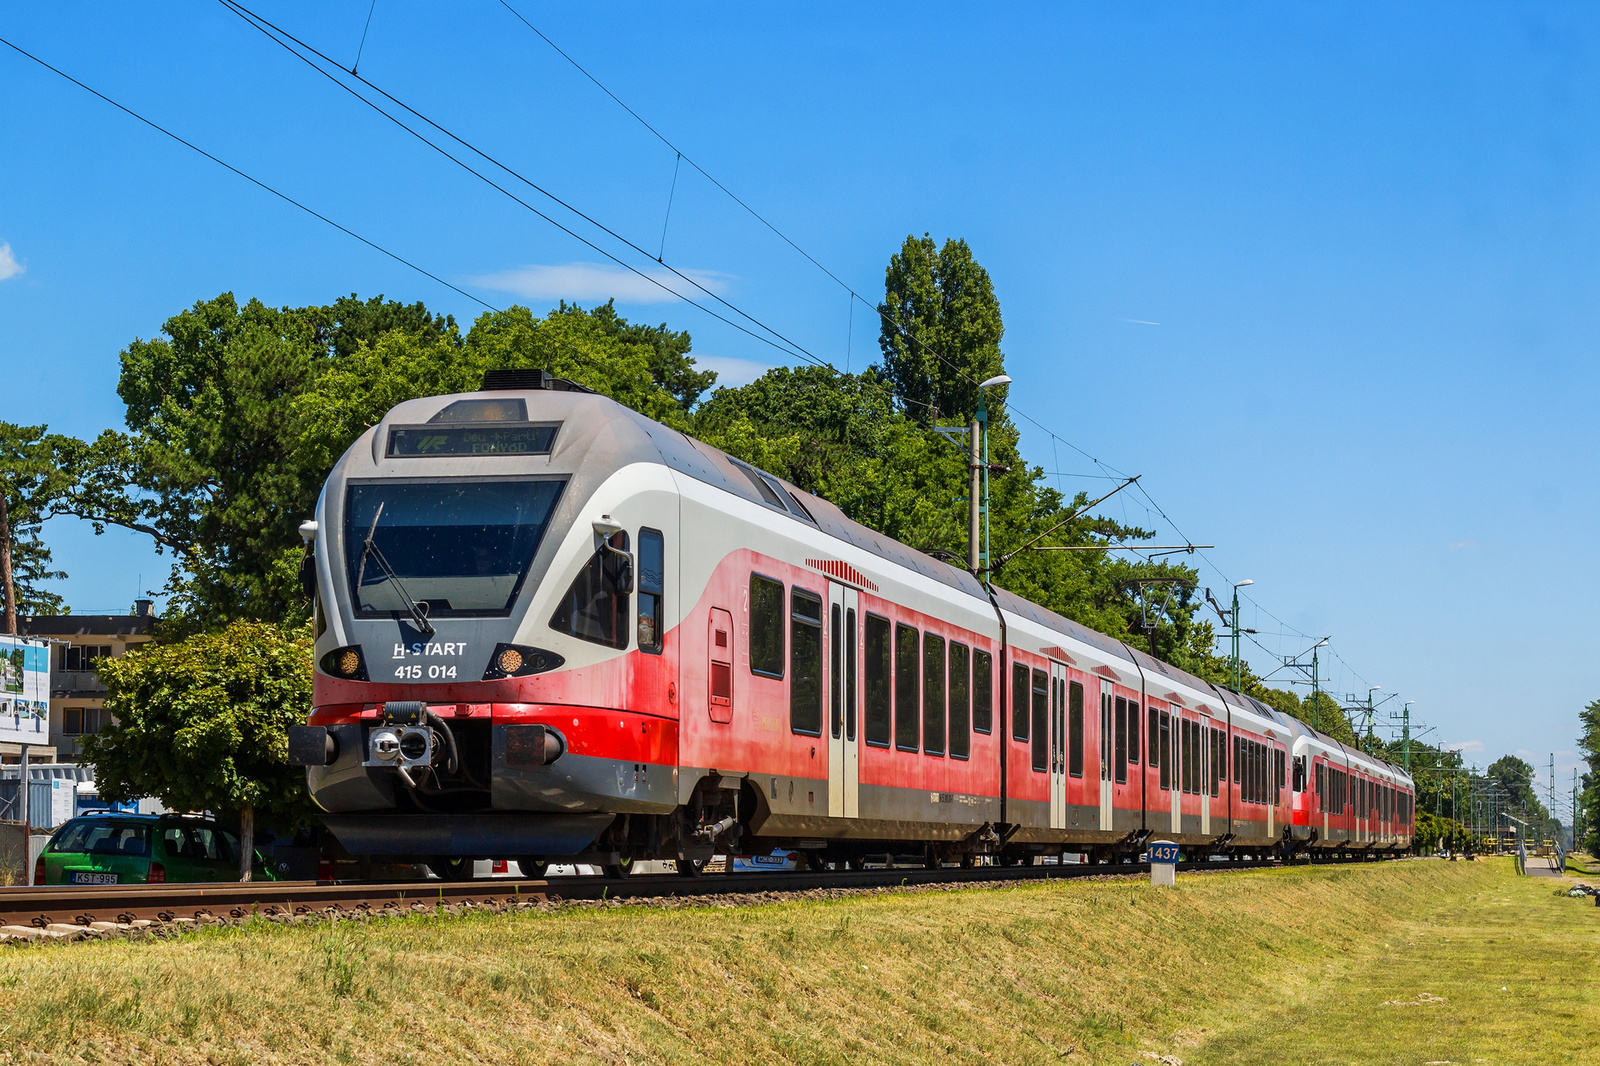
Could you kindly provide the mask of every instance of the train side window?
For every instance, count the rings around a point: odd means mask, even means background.
[[[661,531],[646,527],[640,529],[639,538],[638,580],[639,596],[637,624],[637,639],[640,652],[661,655],[664,645],[664,540]]]
[[[1243,760],[1242,756],[1244,741],[1242,737],[1235,735],[1233,747],[1233,783],[1243,786]],[[1245,797],[1241,787],[1241,801]]]
[[[844,635],[842,631],[842,606],[835,602],[830,607],[829,660],[830,735],[834,739],[841,739],[843,735],[844,700],[843,695],[843,651]]]
[[[1274,793],[1273,802],[1274,806],[1279,806],[1282,798],[1282,792],[1285,786],[1285,759],[1283,750],[1275,747],[1273,751],[1274,781]]]
[[[895,672],[895,743],[899,750],[913,752],[919,751],[921,710],[919,706],[920,642],[918,629],[902,624],[896,624]]]
[[[610,548],[603,546],[594,552],[576,577],[558,605],[550,621],[551,628],[586,641],[624,650],[629,644],[629,594],[618,590],[621,563],[626,563],[622,554],[628,551],[627,531],[619,531],[610,538]]]
[[[1181,733],[1183,748],[1182,771],[1182,791],[1186,793],[1198,792],[1195,771],[1197,761],[1196,757],[1195,726],[1191,720],[1181,719]]]
[[[1084,687],[1079,681],[1072,681],[1069,685],[1069,772],[1071,776],[1081,778],[1084,773]]]
[[[891,739],[890,689],[892,672],[891,667],[890,626],[888,619],[868,613],[865,622],[864,650],[865,664],[865,740],[869,745],[887,747]]]
[[[1160,771],[1160,789],[1165,790],[1171,790],[1171,755],[1172,747],[1171,743],[1170,712],[1163,710],[1160,714],[1159,729],[1160,739],[1159,744],[1158,763]]]
[[[1029,739],[1030,712],[1029,707],[1030,678],[1028,666],[1017,662],[1013,666],[1012,688],[1012,725],[1014,741],[1025,742]]]
[[[845,740],[854,741],[857,737],[857,710],[858,706],[857,687],[857,612],[853,607],[845,611],[845,690],[844,694],[845,710]]]
[[[945,695],[945,641],[943,637],[932,633],[925,633],[923,639],[923,749],[925,754],[942,756],[945,752],[946,714]]]
[[[1039,772],[1047,772],[1049,768],[1049,731],[1048,724],[1049,702],[1049,677],[1044,671],[1035,669],[1032,673],[1032,770]]]
[[[972,727],[975,732],[987,734],[992,732],[993,706],[993,662],[991,653],[977,649],[973,654],[973,680],[972,685],[973,701]]]
[[[952,641],[949,647],[949,753],[952,757],[966,759],[970,753],[971,680],[970,675],[970,649],[964,644]]]
[[[1141,709],[1137,700],[1129,700],[1128,727],[1128,761],[1136,765],[1140,763],[1140,735]]]
[[[1292,792],[1301,793],[1305,791],[1306,776],[1305,767],[1305,756],[1296,756],[1293,760],[1293,771]]]
[[[784,675],[784,583],[752,573],[750,584],[750,644],[749,667],[752,674],[781,679]]]
[[[1128,747],[1128,702],[1125,697],[1117,696],[1115,700],[1115,730],[1113,764],[1116,783],[1125,783],[1127,779]]]
[[[794,587],[791,591],[791,657],[790,698],[791,726],[792,732],[818,737],[822,731],[823,700],[822,677],[822,601],[819,595]]]

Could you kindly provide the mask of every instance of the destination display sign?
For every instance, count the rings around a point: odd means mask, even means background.
[[[391,457],[414,457],[468,455],[532,455],[549,454],[558,428],[558,424],[522,423],[479,423],[470,425],[433,425],[396,427],[390,429],[387,454]]]

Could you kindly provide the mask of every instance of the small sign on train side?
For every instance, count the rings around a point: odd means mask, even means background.
[[[1176,866],[1179,860],[1179,846],[1174,842],[1162,840],[1154,840],[1147,844],[1146,859],[1151,869],[1151,884],[1155,886],[1175,886]]]

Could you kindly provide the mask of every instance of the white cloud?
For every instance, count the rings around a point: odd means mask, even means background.
[[[9,243],[0,242],[0,281],[20,275],[25,271],[25,266],[19,263],[15,258]]]
[[[716,385],[720,387],[736,387],[752,383],[772,367],[757,361],[731,357],[709,356],[692,353],[698,369],[715,371],[718,375]]]
[[[1454,751],[1464,753],[1474,753],[1486,750],[1486,746],[1483,742],[1475,740],[1467,741],[1445,745],[1445,750]]]
[[[1478,542],[1473,539],[1465,539],[1449,542],[1448,548],[1452,550],[1460,550],[1474,548],[1478,546]]]
[[[705,293],[668,270],[661,268],[648,268],[642,271],[648,278],[618,266],[584,262],[574,262],[562,265],[533,265],[467,279],[469,283],[483,288],[512,294],[523,299],[545,301],[567,300],[589,304],[600,303],[613,298],[623,304],[647,304],[672,302],[680,295],[704,300]],[[720,295],[728,290],[729,276],[711,271],[684,269],[680,272],[709,292]]]
[[[1129,318],[1124,318],[1120,320],[1126,323],[1153,326],[1159,326],[1160,322],[1145,320],[1137,320]]]

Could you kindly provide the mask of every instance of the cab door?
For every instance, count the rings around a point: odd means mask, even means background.
[[[829,785],[828,804],[830,817],[856,818],[859,814],[859,745],[858,732],[860,689],[858,682],[861,645],[858,634],[858,591],[830,581],[827,636]]]
[[[1067,730],[1066,667],[1060,663],[1050,662],[1050,828],[1055,829],[1066,829]]]

